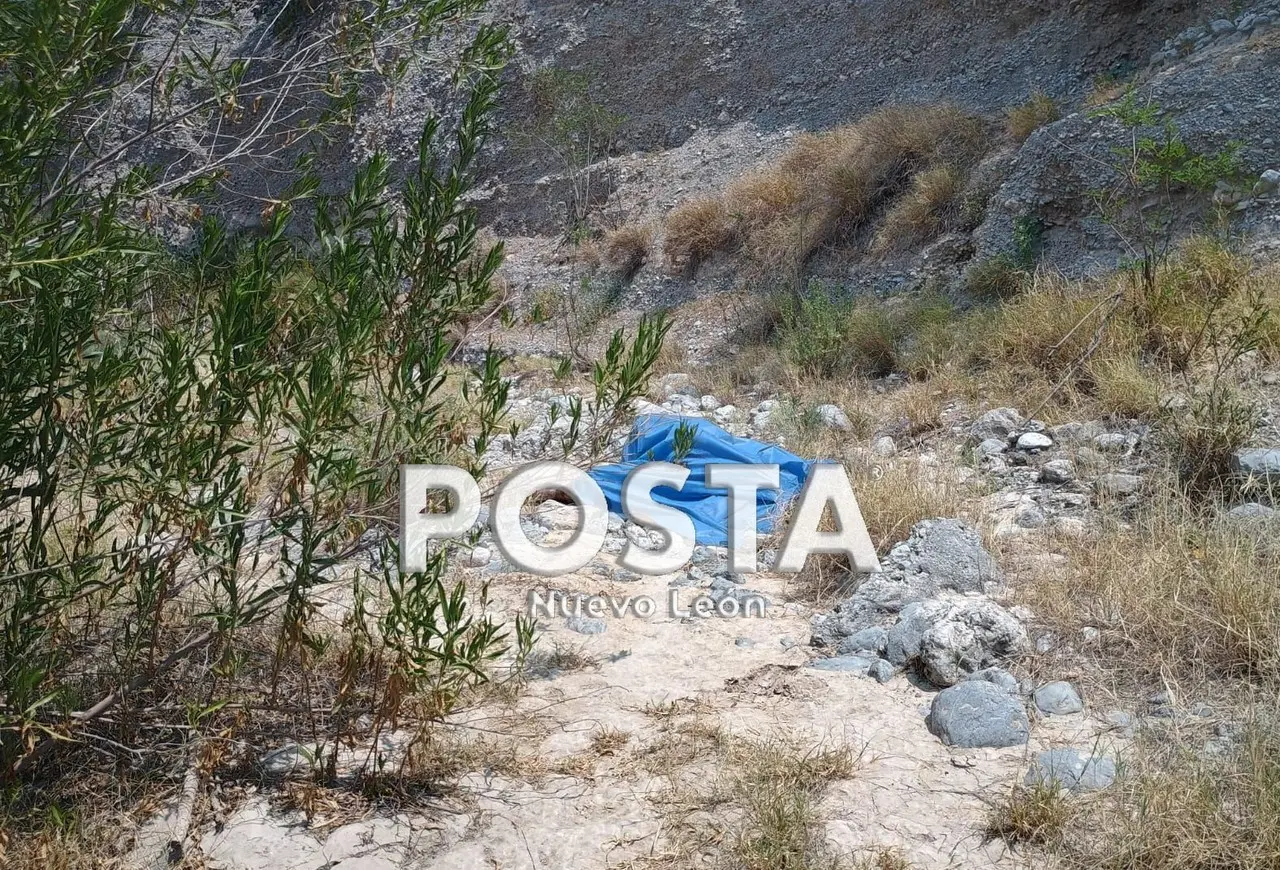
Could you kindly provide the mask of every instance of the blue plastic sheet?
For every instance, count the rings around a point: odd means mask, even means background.
[[[735,436],[703,419],[669,416],[647,415],[638,418],[620,463],[594,467],[588,474],[601,486],[612,512],[622,513],[621,490],[627,475],[637,467],[649,462],[675,462],[675,432],[682,424],[695,430],[692,449],[677,463],[690,469],[690,475],[680,492],[664,486],[652,489],[653,501],[678,508],[693,520],[698,545],[728,545],[728,490],[708,488],[705,483],[705,466],[716,464],[777,464],[780,468],[780,488],[776,490],[758,489],[757,494],[757,530],[761,533],[771,533],[786,504],[801,491],[813,463],[778,447]]]

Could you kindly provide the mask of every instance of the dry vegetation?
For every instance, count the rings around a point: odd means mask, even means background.
[[[732,736],[699,708],[676,704],[652,712],[663,724],[664,731],[654,743],[639,750],[638,764],[667,780],[669,786],[652,797],[666,818],[668,852],[655,859],[660,866],[681,867],[710,860],[711,866],[744,870],[844,870],[881,868],[891,870],[909,867],[893,850],[880,850],[854,864],[834,852],[824,838],[820,808],[823,792],[829,783],[855,775],[859,756],[846,746],[811,745],[788,735],[757,739]]]
[[[647,225],[639,225],[631,224],[606,232],[600,244],[600,259],[605,268],[625,281],[630,279],[646,261],[653,243],[653,228]]]
[[[1054,100],[1042,91],[1035,91],[1026,102],[1007,110],[1008,131],[1014,139],[1020,142],[1026,139],[1036,130],[1059,119],[1062,115]]]
[[[1273,710],[1280,681],[1280,562],[1271,527],[1221,519],[1223,500],[1240,497],[1224,459],[1255,436],[1257,420],[1247,389],[1257,370],[1280,360],[1280,333],[1273,313],[1280,301],[1277,270],[1258,268],[1220,241],[1198,236],[1185,241],[1145,279],[1135,271],[1083,281],[1007,268],[1008,289],[987,294],[992,304],[962,312],[937,299],[848,301],[815,284],[806,293],[742,300],[734,321],[751,325],[737,336],[759,338],[712,374],[723,396],[766,380],[786,399],[773,416],[781,439],[807,455],[844,458],[874,541],[882,553],[923,517],[965,515],[964,493],[910,457],[868,459],[848,446],[887,432],[897,438],[930,439],[954,406],[1012,405],[1051,423],[1106,418],[1148,422],[1146,491],[1137,505],[1100,504],[1102,518],[1085,534],[1061,534],[1045,541],[1065,561],[1053,570],[1036,570],[1017,585],[1022,599],[1058,637],[1078,637],[1085,625],[1101,631],[1097,645],[1069,654],[1099,695],[1114,693],[1136,709],[1158,688],[1185,699],[1211,698],[1222,719],[1198,720],[1140,740],[1121,759],[1121,780],[1105,793],[1084,797],[1019,784],[1005,792],[992,808],[985,833],[1025,850],[1034,867],[1050,853],[1063,867],[1126,870],[1258,870],[1280,866],[1280,741]],[[844,565],[821,559],[795,584],[800,597],[823,602],[842,594],[849,579]],[[852,420],[852,432],[834,432],[805,411],[827,401],[843,407]],[[1219,720],[1249,723],[1221,752],[1208,755],[1203,746]],[[903,386],[877,392],[858,377],[905,371],[912,379]]]
[[[870,244],[880,252],[927,238],[944,228],[953,213],[969,169],[986,151],[989,136],[982,121],[950,105],[892,106],[877,111],[852,124],[821,134],[805,134],[773,165],[746,175],[729,186],[720,198],[694,200],[675,209],[667,220],[665,250],[672,261],[694,266],[713,253],[739,246],[756,274],[796,272],[820,245],[856,234],[888,208],[882,228]]]

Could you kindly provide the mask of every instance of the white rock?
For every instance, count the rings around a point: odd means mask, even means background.
[[[1036,432],[1027,432],[1019,436],[1016,445],[1019,450],[1034,450],[1047,449],[1053,445],[1053,441],[1051,437],[1045,434]]]
[[[852,426],[846,414],[837,406],[833,404],[824,404],[816,408],[816,412],[823,423],[826,427],[845,431],[851,430]]]
[[[721,407],[721,403],[718,398],[712,395],[703,395],[699,402],[700,410],[707,412],[711,412],[715,411]]]
[[[887,458],[896,455],[897,451],[897,446],[892,437],[886,435],[878,437],[874,440],[871,446],[872,453],[877,456]]]
[[[713,418],[717,423],[724,424],[735,422],[741,418],[741,413],[736,406],[730,404],[720,406],[713,411]]]

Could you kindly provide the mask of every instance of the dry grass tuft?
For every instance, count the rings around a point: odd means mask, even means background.
[[[652,800],[666,812],[667,866],[711,866],[751,870],[838,870],[849,865],[838,857],[825,840],[820,809],[823,792],[829,783],[854,775],[859,756],[845,746],[810,745],[788,736],[757,739],[729,736],[711,719],[686,717],[679,710],[662,717],[665,731],[657,741],[637,752],[637,761],[646,769],[667,779],[670,788],[653,793]]]
[[[1266,535],[1222,521],[1207,519],[1169,486],[1156,490],[1142,512],[1125,523],[1111,523],[1091,536],[1063,540],[1060,547],[1069,560],[1065,577],[1046,577],[1028,587],[1033,607],[1042,615],[1063,625],[1067,633],[1089,624],[1102,629],[1112,663],[1123,660],[1126,670],[1139,677],[1145,669],[1157,669],[1151,677],[1170,675],[1194,680],[1206,675],[1246,677],[1270,685],[1280,684],[1280,569],[1275,548]]]
[[[939,234],[957,214],[959,199],[965,180],[962,172],[953,165],[941,165],[924,170],[913,177],[910,190],[895,202],[886,213],[872,243],[872,251],[879,254],[910,248]]]
[[[1012,788],[1006,797],[992,808],[984,832],[986,840],[1002,839],[1011,845],[1024,844],[1048,844],[1057,840],[1070,820],[1073,810],[1066,793],[1053,784],[1038,784],[1028,787],[1018,785]]]
[[[646,261],[653,243],[654,228],[646,225],[628,225],[607,232],[602,239],[600,257],[604,267],[625,281],[630,280]]]
[[[845,747],[802,749],[792,742],[776,740],[759,743],[737,744],[731,764],[738,773],[730,792],[742,810],[742,818],[730,842],[735,864],[743,870],[814,870],[838,867],[838,859],[832,855],[823,838],[818,810],[821,792],[829,782],[851,777],[856,766],[855,755]]]
[[[1104,870],[1180,870],[1184,868],[1213,868],[1217,870],[1270,870],[1280,864],[1280,735],[1259,724],[1247,725],[1237,745],[1217,758],[1207,758],[1201,753],[1174,745],[1146,746],[1130,760],[1128,774],[1082,814],[1080,845],[1067,854],[1068,866]]]
[[[885,107],[849,125],[825,133],[804,135],[772,166],[752,172],[731,184],[719,200],[702,199],[679,206],[667,219],[667,258],[695,266],[709,255],[741,241],[752,275],[777,278],[777,272],[795,273],[822,244],[831,243],[873,220],[881,208],[910,190],[903,203],[890,209],[891,225],[880,234],[877,244],[883,251],[926,238],[945,226],[969,168],[987,151],[988,133],[980,119],[945,104]]]
[[[686,267],[692,269],[714,254],[727,249],[736,239],[735,229],[723,202],[717,199],[699,199],[687,202],[674,209],[667,218],[664,253],[671,265],[682,264]]]
[[[594,754],[602,756],[615,754],[629,743],[631,736],[628,732],[610,727],[603,727],[592,734],[590,744],[590,749]]]
[[[873,850],[857,858],[853,866],[853,870],[910,870],[913,866],[897,847],[881,847]]]
[[[1097,406],[1103,413],[1122,418],[1155,419],[1161,412],[1161,387],[1151,371],[1143,366],[1136,357],[1121,357],[1090,360],[1086,370],[1092,383],[1092,390]]]
[[[929,469],[910,459],[879,461],[875,463],[859,462],[850,464],[850,477],[864,520],[877,551],[883,553],[908,536],[912,527],[921,520],[937,517],[959,517],[965,514],[964,505],[956,488],[948,482],[930,475]]]
[[[1008,131],[1013,138],[1021,143],[1038,129],[1060,119],[1061,113],[1055,101],[1042,91],[1035,91],[1025,103],[1011,108],[1007,112]]]
[[[967,291],[977,299],[985,301],[1001,301],[1010,299],[1022,291],[1027,284],[1028,278],[1027,272],[1016,264],[1011,258],[1002,255],[992,257],[969,266],[965,274],[965,286]]]

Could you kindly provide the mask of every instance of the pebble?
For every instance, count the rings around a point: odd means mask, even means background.
[[[894,456],[898,451],[897,445],[892,437],[886,435],[878,437],[874,440],[871,446],[871,451],[875,456],[883,458],[889,458]]]
[[[820,420],[826,427],[842,431],[849,431],[852,426],[846,414],[838,406],[831,404],[819,405],[815,410]]]
[[[1038,479],[1044,483],[1056,485],[1069,484],[1074,478],[1074,467],[1071,461],[1067,459],[1057,459],[1047,462],[1041,467]]]

